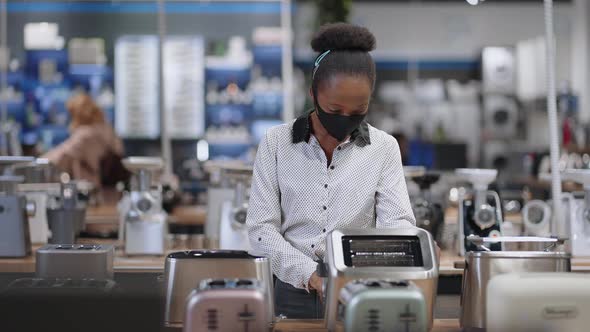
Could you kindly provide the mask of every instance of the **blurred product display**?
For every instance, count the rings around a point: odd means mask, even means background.
[[[104,0],[32,1],[0,0],[0,313],[0,331],[184,331],[310,331],[337,332],[369,331],[472,332],[587,331],[590,319],[590,2],[582,0],[460,1],[245,0],[219,1],[138,1]],[[315,110],[316,102],[341,121],[353,110],[354,89],[344,96],[324,92],[341,78],[333,77],[311,93],[310,86],[322,58],[368,53],[376,66],[369,76],[371,91],[366,121],[371,125],[369,145],[354,144],[356,132],[330,148],[321,141],[316,122],[307,130],[321,143],[316,152],[329,163],[318,166],[327,181],[316,184],[328,202],[305,208],[295,200],[295,209],[317,208],[317,218],[296,221],[292,228],[275,219],[254,242],[272,255],[253,251],[246,224],[258,146],[269,130]],[[399,211],[401,196],[383,200],[392,183],[380,183],[372,196],[379,217],[386,210],[411,221],[413,212],[417,227],[374,228],[385,223],[367,219],[366,229],[331,228],[346,212],[328,206],[344,194],[336,192],[335,173],[354,179],[355,174],[338,165],[349,162],[354,150],[383,148],[373,134],[391,137],[394,164],[401,160],[412,211]],[[103,112],[107,123],[121,139],[91,141],[56,161],[48,152],[72,143],[77,125],[90,125],[89,105],[82,105],[78,121],[68,101],[78,96],[86,96]],[[368,28],[375,37],[376,50],[346,33],[321,41],[327,50],[317,55],[310,43],[323,34],[316,23],[333,17]],[[318,320],[295,320],[292,312],[314,310]],[[112,160],[97,151],[100,146],[122,151]],[[294,228],[302,228],[301,244],[289,240]],[[290,297],[275,308],[275,293]],[[289,138],[277,143],[309,147]],[[298,279],[279,283],[285,272]],[[279,181],[278,196],[285,195],[285,182]],[[326,66],[326,76],[340,67]],[[307,173],[279,175],[309,177]],[[275,158],[293,158],[281,152]]]
[[[152,138],[158,137],[160,133],[160,127],[158,89],[158,40],[156,36],[123,36],[118,38],[115,47],[115,84],[117,88],[116,95],[116,110],[115,127],[118,134],[123,137]]]

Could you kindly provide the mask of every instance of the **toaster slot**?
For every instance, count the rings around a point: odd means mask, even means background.
[[[417,236],[345,236],[342,238],[343,252],[345,265],[351,267],[369,267],[373,266],[377,267],[381,266],[396,267],[423,267],[422,254],[420,240]]]
[[[214,288],[221,288],[225,287],[227,283],[226,282],[226,281],[221,279],[219,280],[213,280],[208,283],[209,287]]]
[[[253,284],[254,283],[250,280],[245,279],[241,279],[236,282],[236,286],[252,286]]]

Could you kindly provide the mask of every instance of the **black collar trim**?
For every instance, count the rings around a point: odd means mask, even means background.
[[[295,144],[303,142],[309,143],[311,135],[311,130],[310,117],[312,110],[304,115],[296,119],[293,125],[292,132],[292,142]],[[364,120],[357,129],[351,133],[351,141],[354,141],[358,146],[362,147],[371,144],[368,123]]]

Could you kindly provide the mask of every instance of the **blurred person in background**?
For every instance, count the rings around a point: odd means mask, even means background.
[[[104,113],[88,94],[82,93],[73,97],[68,101],[67,106],[71,121],[69,126],[70,136],[66,141],[49,151],[43,156],[62,171],[69,173],[74,180],[85,180],[91,182],[97,188],[104,186],[114,186],[117,182],[126,180],[129,174],[122,165],[121,161],[124,155],[124,149],[122,141],[115,133],[112,127],[107,121]]]

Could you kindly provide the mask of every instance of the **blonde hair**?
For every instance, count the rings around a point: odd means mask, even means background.
[[[106,121],[104,113],[101,109],[88,94],[82,93],[71,97],[66,106],[71,118],[70,127],[69,125],[70,130],[74,130],[80,126],[87,125],[104,124]]]

